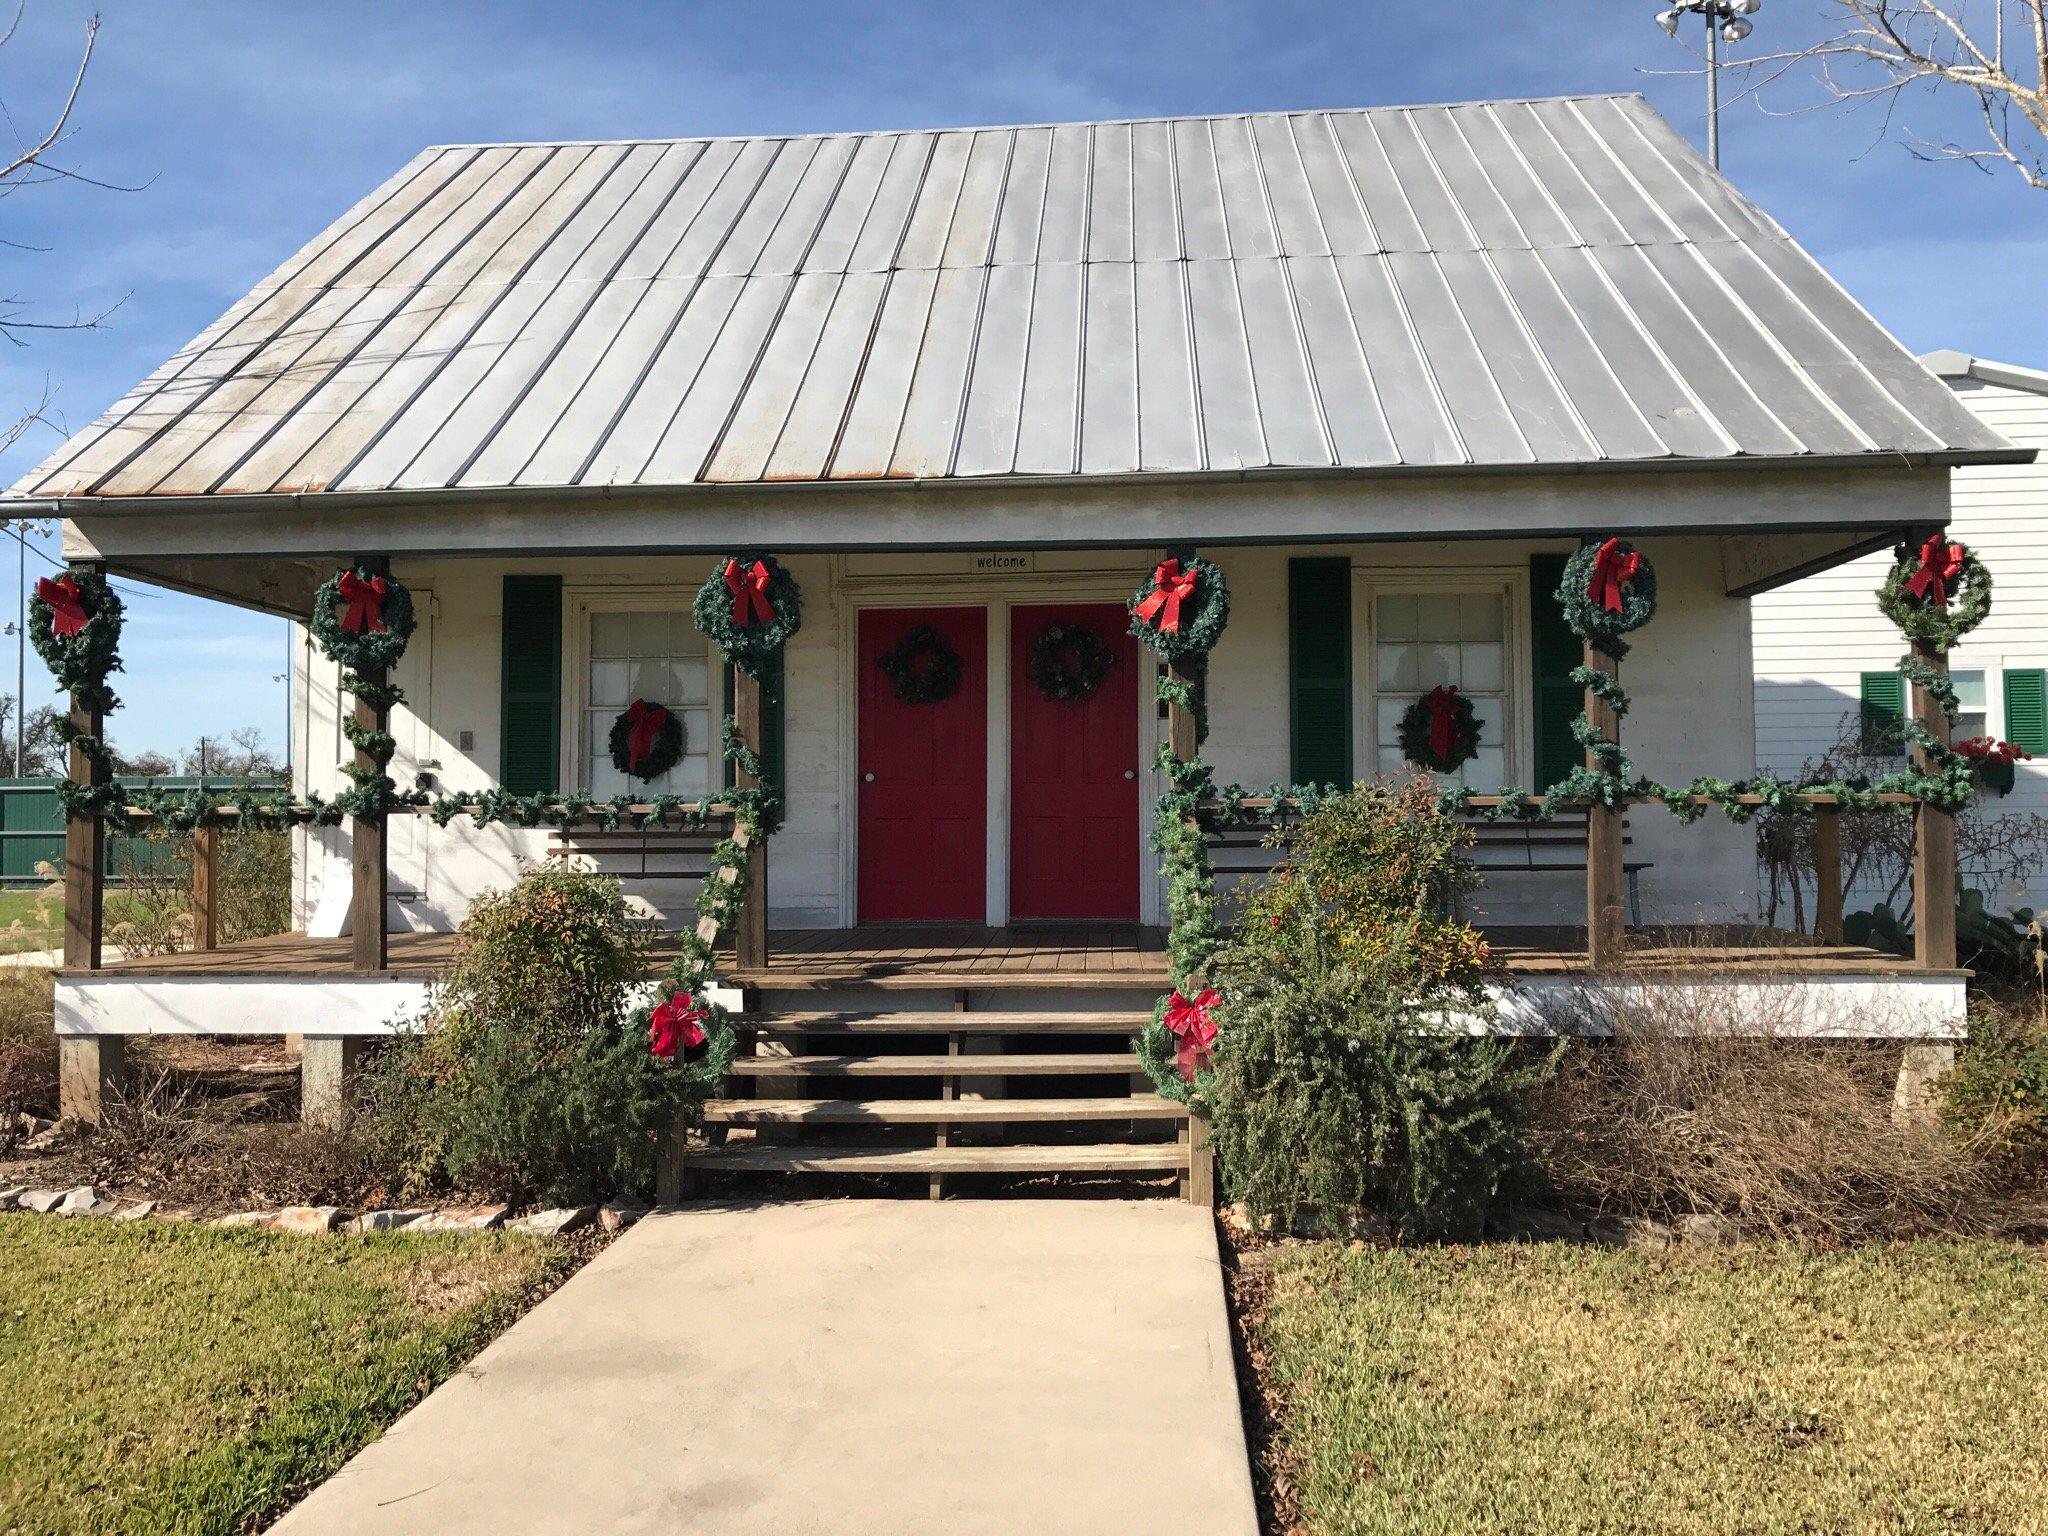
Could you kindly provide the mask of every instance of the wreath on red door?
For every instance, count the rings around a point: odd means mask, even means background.
[[[1064,701],[1086,700],[1098,689],[1118,659],[1097,633],[1086,626],[1054,623],[1046,626],[1033,641],[1027,660],[1027,677],[1049,699]]]
[[[941,702],[957,693],[964,673],[963,657],[929,625],[919,624],[880,656],[877,664],[889,679],[896,699],[909,705]]]

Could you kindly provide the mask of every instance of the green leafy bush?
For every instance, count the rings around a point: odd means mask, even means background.
[[[399,1035],[365,1075],[359,1096],[358,1129],[371,1156],[399,1189],[421,1192],[452,1186],[515,1202],[566,1203],[650,1191],[660,1140],[674,1128],[683,1092],[676,1064],[651,1055],[647,1035],[629,1022],[629,1005],[649,974],[648,936],[628,913],[616,882],[568,870],[546,867],[474,903],[461,932],[454,969],[437,992],[427,1030]]]
[[[1968,1042],[1945,1081],[1944,1117],[1951,1128],[1994,1155],[2034,1162],[2048,1158],[2048,1022],[2038,1015],[2027,1017],[1989,1005],[1971,1011]]]
[[[1235,938],[1215,958],[1222,1024],[1207,1096],[1219,1165],[1228,1191],[1257,1217],[1290,1226],[1304,1209],[1329,1214],[1365,1205],[1380,1210],[1406,1235],[1425,1237],[1475,1232],[1517,1158],[1520,1098],[1535,1074],[1507,1040],[1463,1033],[1471,1021],[1489,1016],[1479,976],[1487,953],[1477,934],[1454,915],[1456,902],[1474,883],[1460,824],[1442,815],[1426,782],[1365,784],[1321,802],[1289,836],[1290,857],[1250,894]]]

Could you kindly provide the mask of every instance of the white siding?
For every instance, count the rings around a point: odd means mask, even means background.
[[[1758,762],[1766,769],[1789,774],[1827,750],[1858,706],[1860,673],[1892,669],[1906,648],[1896,629],[1879,613],[1874,598],[1893,557],[1883,552],[1756,597],[1753,607]],[[1950,657],[1953,669],[1985,671],[1990,733],[2004,736],[2002,669],[2048,667],[2048,471],[2048,463],[1960,469],[1951,475],[1952,535],[1980,555],[1994,576],[1995,598],[1992,614]],[[1951,380],[1963,402],[1988,424],[2018,445],[2048,449],[2048,396],[1965,378]],[[2048,762],[2020,763],[2014,793],[1994,803],[2001,813],[2038,814],[2048,810]],[[2048,898],[2048,881],[2037,881],[2032,891],[1986,891],[1995,903],[2036,905]]]

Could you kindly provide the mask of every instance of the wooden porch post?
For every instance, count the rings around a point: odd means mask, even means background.
[[[1172,754],[1184,761],[1193,760],[1199,753],[1197,722],[1194,712],[1177,699],[1168,704],[1168,743]],[[1198,674],[1181,662],[1170,660],[1167,664],[1169,677],[1193,693],[1200,685]]]
[[[1950,811],[1922,802],[1916,808],[1914,887],[1917,964],[1926,969],[1952,969],[1957,965],[1956,912],[1958,874],[1955,818]],[[1927,690],[1916,686],[1912,691],[1912,716],[1941,744],[1950,741],[1950,726],[1937,700]],[[1948,670],[1946,653],[1916,641],[1912,653],[1918,661],[1945,675]],[[1933,771],[1928,752],[1915,748],[1916,762],[1922,772]]]
[[[192,837],[192,880],[193,946],[195,950],[212,950],[218,945],[218,862],[220,829],[213,825],[202,825],[194,829]]]
[[[67,819],[65,838],[65,920],[63,962],[68,969],[100,969],[103,943],[105,832],[103,817],[99,813]],[[75,693],[70,699],[69,722],[73,732],[100,738],[104,727],[103,713],[90,701]],[[74,783],[93,786],[104,784],[109,776],[107,770],[75,743],[69,748],[68,775]]]
[[[352,964],[356,972],[377,972],[387,968],[386,904],[388,880],[388,836],[384,815],[355,816],[352,829]],[[362,731],[388,732],[390,710],[374,708],[359,696],[355,702],[354,722]],[[380,687],[388,681],[387,668],[365,669],[360,675],[365,683]],[[360,562],[372,574],[388,574],[388,559],[373,556]],[[357,768],[377,771],[377,764],[368,753],[358,748],[354,759]]]
[[[1832,805],[1815,807],[1814,836],[1814,854],[1816,873],[1815,935],[1823,944],[1843,943],[1843,899],[1839,809]]]
[[[735,941],[737,964],[745,970],[766,967],[769,957],[767,867],[767,838],[753,839],[746,850],[746,893]],[[736,665],[733,670],[733,710],[736,730],[742,744],[758,758],[764,743],[762,690],[760,680]],[[740,765],[734,764],[734,784],[740,788],[759,788],[760,779]]]
[[[1589,966],[1597,970],[1618,963],[1623,949],[1625,916],[1624,893],[1623,810],[1595,804],[1588,809],[1586,892]],[[1585,714],[1600,739],[1612,743],[1619,741],[1619,721],[1612,708],[1591,690],[1585,693]],[[1618,662],[1588,642],[1583,647],[1583,666],[1614,676],[1618,670]],[[1603,764],[1590,749],[1585,760],[1588,768],[1599,772]]]

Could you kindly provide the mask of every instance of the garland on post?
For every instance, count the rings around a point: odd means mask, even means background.
[[[1047,698],[1057,700],[1084,700],[1096,692],[1118,659],[1095,631],[1085,625],[1056,623],[1047,625],[1034,639],[1027,658],[1027,676]]]
[[[930,625],[918,624],[878,657],[877,667],[888,677],[895,697],[906,705],[942,702],[957,693],[964,671],[963,657]]]
[[[119,701],[106,680],[122,667],[118,648],[124,620],[124,604],[107,579],[95,570],[73,570],[54,578],[40,578],[29,606],[29,637],[63,693],[102,717],[117,708]],[[58,715],[55,734],[63,745],[77,748],[106,779],[97,785],[64,778],[55,786],[68,819],[77,819],[105,813],[121,803],[122,788],[112,779],[112,753],[102,736],[76,728],[66,710]]]
[[[680,759],[684,751],[684,733],[681,718],[663,706],[637,697],[613,722],[607,742],[612,763],[620,773],[650,781],[667,773]]]
[[[1439,773],[1453,772],[1476,756],[1481,737],[1481,727],[1470,699],[1460,695],[1455,685],[1438,685],[1412,703],[1398,722],[1398,741],[1406,761]]]
[[[738,669],[757,679],[763,666],[800,629],[802,609],[801,588],[774,556],[737,551],[719,562],[696,594],[691,611],[696,625]]]

